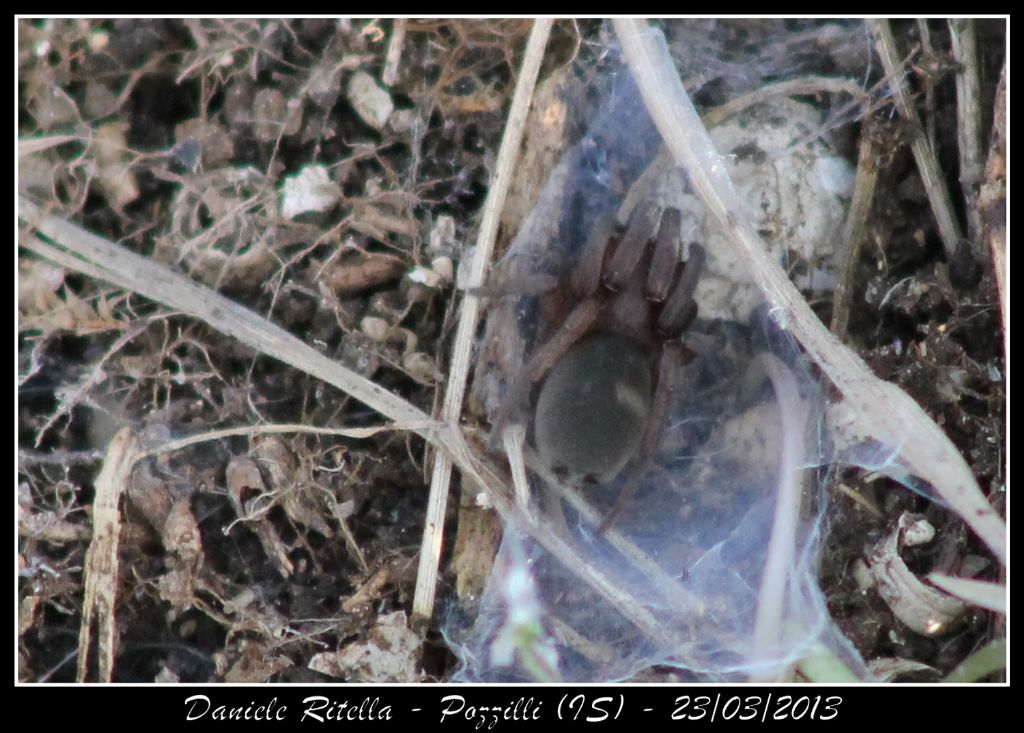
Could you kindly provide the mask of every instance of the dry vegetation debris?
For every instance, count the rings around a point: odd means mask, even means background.
[[[19,191],[45,209],[222,292],[426,412],[436,414],[453,323],[455,271],[478,224],[530,21],[28,20],[19,21]],[[356,438],[299,431],[270,435],[236,433],[147,459],[123,485],[117,526],[101,488],[108,446],[127,424],[147,447],[175,437],[250,425],[375,426],[380,419],[361,404],[176,312],[27,254],[19,258],[19,678],[27,682],[107,678],[123,681],[444,680],[453,662],[432,633],[423,647],[407,629],[431,455],[411,432],[383,431]],[[946,23],[897,24],[923,131],[893,124],[888,106],[872,110],[860,129],[877,130],[873,205],[867,208],[859,258],[852,261],[847,336],[878,374],[903,386],[949,434],[1000,511],[1005,493],[1005,377],[1001,313],[1005,134],[1002,25],[979,21],[975,45],[964,47]],[[884,540],[906,511],[925,512],[940,539],[904,552],[908,566],[1000,579],[1003,572],[950,515],[872,475],[844,476],[860,500],[840,498],[822,574],[834,617],[867,660],[917,659],[916,675],[948,671],[1001,630],[1001,616],[971,610],[954,633],[937,640],[907,630],[878,595],[857,584],[867,544]],[[547,117],[524,148],[523,177],[502,217],[501,242],[532,206],[546,168],[579,128],[585,105],[569,109],[556,98],[534,103]],[[923,134],[933,145],[974,243],[993,242],[994,270],[984,248],[946,253],[908,143]],[[956,76],[966,53],[976,56],[976,114],[984,151],[983,180],[959,180]],[[557,23],[544,73],[588,75],[601,54],[597,24]],[[837,23],[794,29],[738,24],[720,26],[736,45],[762,43],[764,33],[861,32]],[[86,569],[94,566],[112,527],[120,535],[107,588],[90,588]],[[723,57],[704,93],[708,105],[720,104],[741,71]],[[98,613],[98,663],[79,653],[79,632]],[[831,293],[811,292],[810,300],[824,320],[831,317]],[[858,146],[840,131],[838,145],[855,162]],[[456,548],[455,568],[469,564],[464,537]]]

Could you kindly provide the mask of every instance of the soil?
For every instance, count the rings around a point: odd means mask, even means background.
[[[38,146],[19,160],[20,192],[51,212],[219,291],[428,413],[438,412],[458,301],[455,273],[475,237],[518,72],[529,20],[19,20],[19,137]],[[120,506],[114,682],[445,681],[456,664],[434,624],[422,645],[408,628],[433,455],[411,432],[384,431],[362,439],[298,432],[213,439],[148,459],[135,472]],[[260,355],[194,320],[21,250],[19,254],[19,679],[24,682],[75,681],[99,472],[114,433],[128,425],[147,447],[181,436],[240,426],[287,424],[356,428],[381,424],[379,415],[317,379]],[[977,21],[981,157],[997,167],[965,189],[961,185],[955,60],[946,21],[894,23],[923,128],[900,126],[884,94],[830,133],[853,163],[862,130],[881,129],[876,194],[852,280],[850,320],[844,338],[880,376],[899,385],[920,403],[965,457],[991,503],[1006,514],[1006,379],[1003,313],[990,245],[1006,222],[980,191],[1000,178],[992,133],[1005,123],[997,90],[1006,52],[1003,21]],[[905,511],[926,515],[938,539],[903,554],[910,567],[1005,582],[1005,569],[954,514],[876,474],[851,468],[835,474],[830,526],[820,577],[833,617],[867,662],[902,661],[901,679],[936,680],[1006,631],[1004,616],[972,607],[956,628],[932,638],[907,629],[876,591],[859,582],[866,549],[889,534]],[[736,21],[667,32],[719,44],[718,65],[705,64],[697,102],[708,107],[772,77],[741,74],[741,58],[765,60],[779,39],[866,37],[860,22]],[[966,243],[947,256],[909,145],[917,134],[932,138]],[[572,73],[582,81],[601,58],[602,24],[557,22],[541,76]],[[290,203],[283,186],[320,166],[329,203]],[[832,54],[820,71],[879,82],[879,64]],[[455,593],[450,548],[441,559],[440,596]],[[832,319],[832,292],[805,293],[824,321]],[[653,668],[644,681],[673,681],[677,672]],[[448,537],[454,537],[459,501],[449,502]],[[373,649],[391,652],[371,664],[358,654]],[[499,249],[515,232],[507,220],[499,234]],[[470,413],[466,423],[486,429],[483,417]]]

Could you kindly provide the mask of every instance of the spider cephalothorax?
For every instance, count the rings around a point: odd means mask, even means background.
[[[632,471],[615,505],[601,524],[602,531],[612,524],[650,466],[670,408],[679,370],[695,357],[682,338],[698,313],[693,295],[703,266],[703,249],[691,243],[687,261],[682,261],[679,210],[667,209],[659,219],[652,207],[636,207],[624,230],[610,217],[601,217],[566,280],[541,297],[558,306],[539,308],[551,321],[541,329],[542,339],[513,383],[495,423],[496,435],[528,408],[532,439],[541,460],[559,477],[588,484],[609,482],[632,460]],[[535,401],[527,400],[539,385]]]

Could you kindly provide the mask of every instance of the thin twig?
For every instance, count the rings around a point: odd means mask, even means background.
[[[93,463],[103,458],[104,452],[100,449],[78,451],[56,450],[49,452],[34,452],[19,450],[18,457],[18,464],[22,467],[58,465],[64,467],[87,463]]]
[[[407,23],[407,19],[398,18],[393,21],[392,33],[386,54],[385,63],[382,73],[382,82],[387,86],[392,86],[398,79],[398,71],[403,49]]]
[[[772,383],[778,406],[782,448],[778,466],[777,488],[773,524],[760,585],[753,634],[756,659],[767,660],[777,653],[779,644],[783,642],[784,608],[791,582],[790,573],[794,559],[801,494],[800,470],[805,461],[804,438],[808,411],[801,399],[793,374],[773,355],[766,353],[757,358]]]
[[[552,23],[549,18],[535,21],[528,41],[498,156],[495,172],[484,208],[469,280],[469,286],[482,286],[490,262],[500,214],[512,179],[515,163],[518,158],[527,115]],[[413,607],[413,621],[418,624],[430,618],[433,610],[452,464],[449,456],[440,453],[434,462]],[[480,311],[480,299],[468,292],[463,301],[452,353],[441,420],[456,425],[461,415],[464,394]]]
[[[867,127],[871,122],[866,121],[860,137],[858,161],[853,194],[844,227],[840,252],[842,256],[834,295],[831,331],[839,340],[845,340],[849,320],[850,306],[857,265],[878,177],[877,150],[871,132]]]
[[[924,104],[925,128],[930,145],[935,149],[937,142],[935,114],[935,79],[925,76]],[[921,42],[921,51],[925,59],[932,59],[936,58],[931,39],[928,19],[922,18],[917,20],[917,27]]]
[[[975,21],[968,19],[953,19],[949,21],[953,56],[958,65],[956,76],[958,130],[958,147],[960,158],[960,182],[966,204],[968,235],[978,261],[983,261],[984,244],[979,239],[981,224],[977,201],[984,165],[982,145],[981,118],[981,86]]]
[[[753,225],[741,215],[747,209],[739,201],[724,164],[683,87],[661,35],[641,21],[623,18],[614,20],[628,66],[636,78],[649,113],[679,164],[685,169],[693,189],[708,210],[765,297],[773,322],[793,335],[841,394],[858,434],[871,437],[884,445],[899,446],[901,460],[912,473],[928,481],[990,548],[1003,564],[1006,560],[1007,545],[1006,524],[987,501],[968,465],[946,436],[915,401],[898,387],[875,377],[865,363],[828,331],[767,251]]]
[[[516,499],[520,506],[526,508],[529,503],[530,492],[524,457],[524,447],[526,440],[526,433],[524,425],[513,425],[502,431],[501,436],[505,452],[509,459],[511,476]]]
[[[779,97],[801,95],[813,95],[822,93],[837,94],[847,94],[862,105],[869,101],[869,95],[854,81],[841,78],[814,76],[807,76],[765,85],[733,99],[719,106],[707,110],[701,118],[707,128],[715,127],[743,110],[760,103],[773,100]]]
[[[138,440],[129,428],[124,428],[117,433],[109,444],[105,461],[95,484],[96,495],[93,504],[93,531],[84,564],[84,592],[82,617],[79,636],[77,681],[84,682],[88,672],[93,618],[97,621],[98,678],[100,682],[111,682],[116,654],[116,601],[118,584],[121,516],[120,502],[128,487],[132,468],[137,458]]]
[[[414,431],[440,427],[439,423],[429,420],[424,423],[396,423],[385,425],[356,428],[325,428],[299,424],[272,424],[216,430],[196,434],[162,443],[139,453],[139,459],[184,449],[195,444],[219,440],[224,438],[242,436],[252,438],[263,435],[304,433],[322,435],[328,435],[353,439],[366,439],[384,431]]]
[[[1007,151],[1006,130],[1007,109],[1006,88],[1006,67],[1004,62],[993,105],[993,121],[991,139],[978,206],[981,213],[982,229],[980,240],[989,244],[997,288],[1004,333],[1004,358],[1008,358],[1006,335],[1008,331],[1006,322],[1008,305],[1006,289],[1007,227],[1006,188],[1006,155]]]
[[[1000,583],[948,575],[943,573],[933,572],[927,576],[929,583],[966,602],[997,613],[1006,615],[1008,608],[1008,589],[1006,585]]]
[[[952,202],[933,148],[926,135],[917,135],[910,146],[931,205],[947,255],[950,259],[954,258],[961,236],[960,230],[953,213]],[[893,92],[894,103],[902,118],[916,126],[921,124],[913,108],[909,93],[903,81],[900,59],[888,21],[883,19],[869,21],[876,41],[876,47],[887,75],[891,78],[890,87]]]

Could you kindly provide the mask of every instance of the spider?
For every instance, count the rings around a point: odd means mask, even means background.
[[[538,386],[536,399],[532,401],[532,440],[543,464],[561,480],[591,486],[611,482],[633,459],[633,465],[613,508],[606,514],[597,532],[602,535],[615,521],[651,465],[672,402],[680,369],[697,356],[682,338],[698,314],[693,294],[703,268],[704,250],[691,242],[688,260],[681,262],[680,211],[669,208],[658,218],[654,207],[636,206],[624,229],[609,215],[598,219],[569,277],[541,296],[540,312],[552,320],[548,337],[539,345],[513,383],[495,421],[494,436],[500,436]]]

